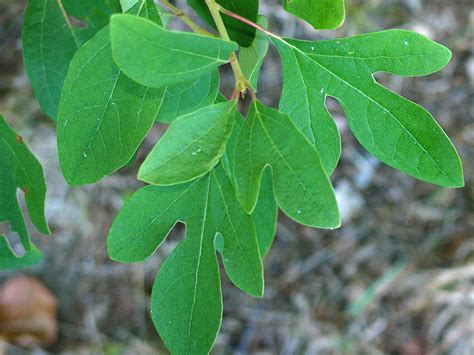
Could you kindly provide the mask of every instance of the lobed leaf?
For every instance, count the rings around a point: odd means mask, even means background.
[[[412,76],[429,74],[443,68],[449,61],[452,55],[448,49],[418,34],[403,30],[391,30],[372,34],[337,40],[315,42],[295,40],[273,40],[283,59],[285,82],[282,97],[282,110],[289,112],[294,121],[307,137],[313,135],[328,170],[334,165],[336,155],[326,154],[332,149],[326,149],[331,135],[335,136],[334,127],[330,122],[328,114],[320,114],[325,112],[324,101],[327,95],[337,98],[341,103],[348,119],[350,128],[360,143],[371,153],[389,165],[419,179],[447,187],[459,187],[464,185],[460,159],[452,143],[431,115],[423,108],[383,87],[375,81],[372,74],[378,71],[385,71],[406,76]],[[297,99],[295,95],[302,95],[304,99]],[[307,87],[301,86],[302,82],[308,83]],[[331,148],[336,152],[336,145]]]
[[[222,315],[222,300],[217,260],[215,254],[214,241],[218,233],[222,235],[224,242],[223,253],[223,263],[229,278],[240,288],[251,295],[261,297],[263,293],[263,268],[252,220],[244,211],[236,198],[234,189],[222,166],[218,166],[204,176],[184,184],[168,186],[149,186],[140,190],[127,201],[111,227],[108,239],[109,254],[115,260],[123,262],[135,262],[144,260],[153,254],[164,240],[177,221],[186,223],[186,238],[173,252],[163,265],[157,277],[152,294],[152,315],[154,323],[168,348],[173,353],[209,353],[219,329]]]
[[[144,162],[139,171],[139,179],[151,184],[160,185],[170,185],[183,183],[204,175],[217,165],[225,150],[227,141],[231,133],[236,107],[236,102],[226,102],[205,107],[175,120]]]
[[[9,127],[4,118],[0,114],[0,160],[2,168],[0,172],[0,222],[10,221],[12,231],[17,232],[26,254],[21,258],[17,256],[9,246],[5,237],[0,234],[0,268],[13,268],[30,266],[40,261],[42,257],[38,249],[33,245],[20,207],[17,198],[17,189],[23,190],[31,220],[41,233],[50,235],[50,231],[45,216],[45,207],[46,185],[43,170],[39,162],[28,148],[22,137]]]
[[[230,39],[236,42],[243,47],[249,47],[254,40],[256,33],[255,28],[235,19],[222,14],[223,21],[229,35]],[[216,2],[223,7],[248,19],[254,22],[257,22],[259,7],[259,0],[241,0],[237,1],[231,0],[217,0]],[[216,27],[205,0],[188,0],[188,4],[210,25],[216,29]]]
[[[333,189],[322,165],[318,152],[296,127],[287,115],[278,111],[267,107],[257,101],[253,104],[238,138],[234,168],[234,174],[239,198],[247,212],[252,212],[255,207],[260,187],[260,182],[263,170],[268,164],[272,169],[275,194],[278,205],[289,217],[305,225],[323,228],[332,228],[340,226],[340,219]]]
[[[130,15],[123,14],[111,16],[111,35],[114,60],[125,74],[142,85],[159,88],[187,83],[204,76],[212,72],[221,65],[228,62],[232,52],[237,49],[237,44],[210,37],[198,35],[191,33],[169,31],[148,20]]]
[[[80,49],[72,60],[62,95],[57,125],[59,157],[64,176],[70,185],[79,185],[93,183],[114,172],[129,162],[154,123],[164,95],[164,90],[144,87],[129,79],[113,62],[108,27],[106,27]]]
[[[284,7],[286,11],[304,20],[310,24],[316,29],[336,29],[343,24],[345,17],[345,11],[344,0],[285,0]]]

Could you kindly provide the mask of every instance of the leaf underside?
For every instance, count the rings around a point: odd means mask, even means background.
[[[40,232],[50,235],[49,228],[45,216],[45,206],[46,186],[42,166],[30,151],[21,137],[9,127],[4,118],[0,114],[0,161],[1,165],[0,174],[0,222],[9,222],[12,230],[18,234],[25,252],[22,257],[18,257],[10,247],[5,236],[0,235],[0,269],[7,269],[31,266],[41,261],[42,255],[32,242],[17,198],[17,190],[21,189],[25,195],[25,199],[31,219]]]

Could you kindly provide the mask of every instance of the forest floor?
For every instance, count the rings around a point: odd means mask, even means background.
[[[261,12],[269,17],[272,31],[288,36],[303,38],[332,38],[392,28],[404,28],[418,31],[453,49],[453,60],[443,72],[420,78],[403,78],[387,75],[376,75],[383,84],[428,108],[453,140],[464,161],[466,187],[458,190],[443,189],[417,181],[379,162],[360,147],[349,131],[342,110],[336,101],[330,100],[329,107],[342,131],[343,155],[333,179],[343,214],[343,225],[339,230],[325,231],[303,227],[281,215],[275,244],[265,261],[266,290],[264,299],[253,299],[241,293],[223,275],[224,321],[213,353],[218,354],[419,354],[474,354],[474,54],[474,10],[470,0],[449,1],[427,0],[348,0],[346,24],[338,31],[317,32],[285,13],[276,0],[266,0]],[[166,353],[149,317],[150,290],[155,276],[164,258],[176,245],[182,230],[177,230],[154,256],[144,264],[126,265],[112,262],[107,256],[106,239],[109,226],[128,195],[142,185],[135,178],[139,162],[161,134],[157,129],[147,140],[136,164],[92,186],[72,188],[66,184],[59,169],[54,122],[45,117],[34,98],[23,68],[20,39],[22,16],[27,1],[0,0],[0,110],[14,127],[21,132],[45,168],[48,184],[47,213],[53,233],[52,239],[33,232],[33,239],[45,253],[45,261],[39,266],[23,272],[41,280],[59,300],[59,339],[47,352],[83,354],[139,354]],[[281,65],[274,47],[264,65],[259,94],[265,103],[277,105],[281,85]],[[19,272],[0,272],[1,283]],[[11,354],[27,353],[18,348],[10,347]]]

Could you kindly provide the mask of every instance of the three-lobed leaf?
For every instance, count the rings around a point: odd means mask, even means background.
[[[140,84],[150,87],[160,88],[187,83],[202,77],[212,72],[221,65],[228,62],[231,54],[237,49],[237,44],[219,39],[190,33],[169,31],[163,28],[149,20],[126,14],[111,16],[111,35],[113,55],[116,63],[125,74]]]
[[[304,20],[310,24],[316,29],[335,29],[339,27],[343,24],[345,17],[345,11],[344,0],[284,0],[284,7],[286,11]]]
[[[296,124],[309,138],[313,137],[329,172],[335,166],[339,145],[335,140],[330,144],[330,137],[336,137],[335,128],[323,104],[327,95],[337,98],[343,107],[351,129],[357,139],[368,151],[387,164],[419,179],[447,187],[459,187],[464,185],[460,159],[452,143],[428,111],[418,105],[396,94],[377,83],[372,75],[376,72],[383,71],[405,76],[427,75],[443,68],[450,60],[451,54],[448,49],[414,32],[403,30],[391,30],[343,39],[313,42],[309,41],[273,39],[283,59],[284,73],[284,84],[281,106],[282,110],[288,112]]]
[[[43,170],[39,162],[27,147],[21,136],[11,129],[4,118],[0,114],[0,163],[2,167],[0,171],[0,222],[9,222],[14,232],[18,233],[21,242],[25,251],[24,255],[20,258],[13,252],[4,236],[0,234],[0,268],[14,268],[30,266],[39,262],[42,258],[41,254],[31,241],[29,233],[22,212],[17,199],[17,189],[23,190],[30,217],[35,226],[43,233],[49,235],[50,231],[45,216],[45,207],[46,185]]]
[[[247,212],[252,212],[256,205],[259,192],[262,173],[266,166],[271,166],[273,174],[274,191],[278,205],[289,217],[305,225],[323,228],[334,228],[340,226],[340,218],[333,189],[324,169],[317,151],[292,122],[287,115],[255,101],[252,106],[247,120],[242,128],[237,142],[234,169],[234,176],[239,198]]]
[[[233,124],[236,108],[236,102],[226,102],[208,106],[186,115],[182,116],[175,120],[144,162],[139,171],[139,179],[151,184],[160,185],[169,185],[183,183],[204,175],[217,165],[225,151],[227,141],[232,131]]]
[[[237,199],[231,182],[221,165],[217,165],[211,172],[188,183],[169,186],[149,186],[140,190],[128,200],[112,225],[108,239],[109,254],[115,260],[125,262],[134,262],[143,261],[153,254],[165,239],[169,232],[178,221],[186,224],[186,237],[167,259],[161,268],[154,286],[152,296],[152,315],[155,325],[168,348],[173,353],[208,353],[214,342],[221,323],[222,307],[219,272],[214,243],[217,234],[221,234],[224,241],[222,253],[224,266],[229,277],[235,285],[251,295],[261,297],[263,293],[263,267],[252,219],[245,212]]]

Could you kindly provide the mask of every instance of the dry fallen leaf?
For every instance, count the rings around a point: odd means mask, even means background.
[[[17,276],[6,282],[0,289],[0,338],[23,347],[30,348],[54,343],[57,337],[57,323],[56,319],[57,309],[57,299],[42,283],[33,277],[21,276]]]

